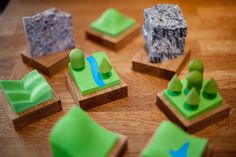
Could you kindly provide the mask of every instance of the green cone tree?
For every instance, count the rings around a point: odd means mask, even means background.
[[[207,81],[206,85],[204,87],[203,92],[209,95],[216,95],[218,91],[218,87],[216,82],[212,77],[211,79]]]
[[[84,53],[82,52],[83,51],[77,48],[76,48],[71,50],[69,55],[70,61],[72,68],[76,70],[83,69],[85,65],[85,62]]]
[[[177,75],[174,75],[168,84],[168,90],[172,91],[173,92],[181,92],[182,88],[183,88],[182,84]]]
[[[194,86],[190,91],[186,97],[185,102],[188,106],[189,104],[189,107],[194,107],[198,106],[198,105],[200,101],[200,97],[196,89],[195,88]]]
[[[112,69],[112,66],[105,57],[104,59],[103,57],[102,61],[99,66],[99,70],[103,77],[109,77]]]

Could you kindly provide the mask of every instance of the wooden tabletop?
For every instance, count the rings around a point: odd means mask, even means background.
[[[50,0],[46,1],[38,0],[11,0],[3,15],[0,16],[0,79],[7,79],[11,74],[13,68],[16,63],[22,65],[19,53],[28,48],[27,43],[22,24],[22,17],[35,14],[51,7],[55,7],[68,12],[72,14],[74,27],[74,34],[77,46],[80,47],[88,54],[98,50],[103,50],[107,52],[109,57],[120,76],[128,85],[129,93],[129,97],[110,103],[96,107],[88,111],[89,115],[93,117],[98,123],[111,130],[128,136],[128,149],[125,155],[126,157],[138,156],[156,129],[163,120],[167,120],[166,116],[155,106],[155,99],[156,93],[166,88],[168,81],[133,71],[131,67],[131,61],[136,52],[142,47],[144,42],[141,34],[136,39],[129,43],[119,51],[115,52],[90,41],[86,40],[84,31],[91,21],[100,15],[106,8],[113,7],[134,18],[142,24],[143,18],[143,9],[151,6],[159,2],[148,0],[139,1],[135,0],[112,1],[98,0],[83,0],[75,2],[71,0]],[[196,135],[207,138],[213,145],[213,157],[236,157],[236,113],[235,109],[236,93],[236,2],[227,0],[221,1],[210,1],[198,0],[189,2],[181,1],[170,1],[166,0],[158,3],[178,3],[182,9],[188,24],[188,42],[192,50],[192,54],[191,58],[199,58],[203,60],[205,64],[206,76],[215,78],[219,86],[221,93],[225,100],[232,108],[230,116],[226,119],[196,133]],[[0,104],[0,157],[42,157],[51,156],[48,140],[48,135],[54,123],[70,109],[74,102],[65,84],[64,72],[68,69],[65,68],[54,76],[50,78],[50,82],[55,91],[62,100],[63,111],[28,126],[20,131],[16,132],[10,124],[7,116]],[[186,66],[181,75],[186,74]]]

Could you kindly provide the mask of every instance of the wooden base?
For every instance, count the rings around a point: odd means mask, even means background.
[[[114,147],[109,155],[109,157],[119,157],[123,156],[123,155],[127,149],[127,137],[123,135],[119,134],[118,135],[118,139]]]
[[[43,56],[35,58],[33,58],[26,53],[21,53],[21,57],[23,61],[23,62],[40,71],[44,73],[49,76],[51,76],[58,72],[59,71],[63,68],[67,66],[69,62],[69,51],[65,51],[67,52],[60,52]]]
[[[129,29],[122,33],[118,36],[116,37],[112,37],[103,33],[96,31],[90,28],[87,29],[86,33],[86,37],[89,39],[94,41],[111,49],[116,50],[120,49],[121,48],[131,40],[135,37],[140,34],[141,30],[141,25],[137,23],[133,26],[129,28]]]
[[[179,74],[188,60],[191,52],[189,48],[186,48],[184,52],[184,55],[172,60],[161,62],[163,63],[150,63],[148,60],[148,55],[145,49],[146,48],[141,48],[134,57],[132,61],[132,66],[133,70],[134,70],[152,75],[166,79],[170,80],[175,74]]]
[[[0,97],[1,103],[5,111],[9,118],[15,129],[16,130],[18,130],[32,123],[40,120],[44,118],[62,110],[61,102],[55,94],[54,92],[54,98],[50,99],[50,100],[40,104],[34,107],[19,113],[15,113],[12,109],[4,93],[1,90],[0,95]]]
[[[156,97],[156,104],[159,108],[169,119],[177,124],[185,130],[191,133],[193,133],[202,129],[215,123],[228,117],[230,112],[230,108],[229,105],[224,102],[218,107],[197,117],[190,120],[185,119],[177,109],[167,101],[163,95],[163,91],[159,93],[158,93]]]
[[[86,110],[94,107],[100,105],[111,102],[112,101],[128,96],[128,88],[126,84],[121,80],[121,83],[118,85],[108,88],[104,89],[100,91],[83,96],[78,89],[71,77],[69,73],[66,72],[65,75],[66,79],[66,83],[69,90],[74,100],[77,105],[80,105],[80,107]]]

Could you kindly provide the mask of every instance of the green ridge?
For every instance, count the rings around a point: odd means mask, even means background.
[[[24,111],[44,102],[48,100],[53,98],[53,95],[52,90],[50,86],[41,74],[39,74],[37,70],[33,70],[26,75],[20,80],[1,80],[0,84],[1,88],[6,96],[13,110],[18,113]]]
[[[142,157],[171,157],[170,153],[168,152],[171,150],[178,150],[185,142],[189,142],[189,146],[187,154],[188,154],[188,157],[201,157],[207,145],[207,139],[200,138],[193,136],[192,136],[185,132],[174,124],[168,121],[165,121],[161,123],[160,127],[156,130],[152,139],[146,148],[142,151],[141,156]]]
[[[90,27],[95,30],[106,34],[115,37],[117,36],[126,30],[130,27],[135,24],[135,20],[122,14],[122,13],[115,9],[111,8],[109,9],[108,9],[95,21],[91,23]]]
[[[85,58],[85,65],[83,69],[81,70],[74,70],[71,65],[71,63],[69,63],[69,71],[71,76],[77,87],[83,95],[86,95],[103,89],[111,87],[120,83],[120,80],[114,68],[111,69],[109,78],[102,79],[105,84],[105,86],[101,87],[98,86],[95,82],[93,78],[90,66],[87,60]],[[104,57],[110,63],[108,58],[106,54],[103,52],[97,52],[92,55],[96,60],[98,65],[100,65]]]
[[[49,136],[49,142],[51,146],[53,153],[54,157],[103,157],[107,156],[110,152],[115,144],[118,138],[116,134],[104,128],[98,124],[92,119],[89,116],[89,115],[80,108],[73,106],[71,110],[63,117],[58,121],[52,130]]]

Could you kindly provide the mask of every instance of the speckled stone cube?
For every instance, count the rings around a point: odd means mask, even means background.
[[[72,18],[70,14],[56,9],[54,7],[43,12],[30,17],[23,17],[23,22],[25,30],[29,45],[29,50],[32,57],[37,57],[54,53],[59,52],[65,51],[66,49],[70,49],[75,47],[75,43],[74,42],[72,28],[73,30],[72,23]]]
[[[159,63],[164,61],[167,60],[173,59],[183,54],[184,52],[185,40],[187,33],[187,25],[182,12],[178,5],[160,4],[161,5],[156,5],[150,8],[144,9],[144,21],[143,32],[146,43],[146,46],[148,50],[149,60],[150,62]]]

